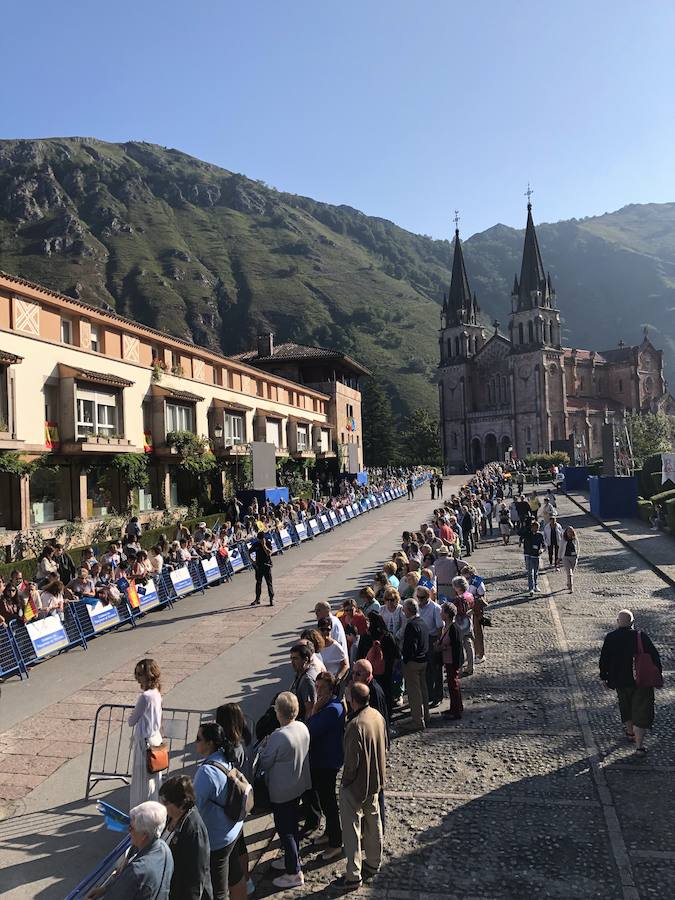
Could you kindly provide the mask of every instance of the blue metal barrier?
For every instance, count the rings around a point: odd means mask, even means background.
[[[66,900],[83,900],[94,889],[102,885],[125,855],[130,847],[130,837],[128,834],[102,861],[93,872],[88,875],[85,879],[78,884],[76,888],[67,895]]]
[[[91,616],[89,604],[82,600],[68,603],[68,607],[76,617],[80,630],[87,641],[91,640],[101,633],[118,628],[125,624],[131,624],[134,628],[136,624],[130,608],[126,600],[115,606],[111,604],[104,604]]]
[[[57,616],[48,616],[44,619],[36,620],[28,625],[37,624],[37,628],[29,630],[27,625],[14,621],[10,625],[13,637],[23,671],[28,676],[28,668],[38,664],[53,655],[79,645],[87,650],[87,643],[74,611],[70,609],[71,603],[66,603],[64,611],[64,619],[62,623]],[[57,629],[56,621],[63,627],[52,634],[36,638],[35,646],[30,633],[50,626]]]
[[[192,559],[186,564],[195,588],[203,594],[208,585],[207,580],[201,565],[201,561],[197,559]]]
[[[16,673],[22,680],[23,676],[23,668],[21,664],[19,653],[14,641],[12,631],[7,627],[0,627],[0,678],[10,677]]]

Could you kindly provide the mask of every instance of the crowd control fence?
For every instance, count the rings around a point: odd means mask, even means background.
[[[226,556],[217,551],[205,559],[191,559],[184,566],[170,571],[166,569],[143,583],[132,581],[120,603],[89,603],[82,601],[67,603],[62,617],[52,615],[26,623],[12,622],[9,628],[0,628],[0,679],[16,676],[27,678],[32,667],[59,654],[78,648],[86,651],[89,643],[102,633],[128,626],[134,628],[141,616],[153,610],[172,606],[183,597],[197,593],[202,593],[214,586],[231,581],[236,574],[253,568],[250,556],[251,541],[240,541],[230,547]],[[314,540],[367,512],[406,495],[406,490],[400,486],[379,491],[336,510],[328,510],[305,520],[268,533],[273,543],[273,554],[282,554],[309,540]],[[415,487],[419,487],[427,478],[416,478]]]

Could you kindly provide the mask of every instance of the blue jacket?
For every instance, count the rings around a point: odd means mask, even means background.
[[[213,765],[207,765],[211,761],[216,762],[228,769],[232,768],[231,764],[220,750],[205,759],[193,779],[197,807],[208,832],[211,852],[220,850],[229,845],[237,838],[243,826],[243,822],[234,822],[226,816],[224,807],[229,789],[227,775]]]
[[[171,880],[174,869],[172,854],[162,839],[156,838],[151,844],[130,858],[123,870],[110,884],[105,891],[105,900],[164,900],[168,900]]]
[[[334,698],[305,723],[310,733],[310,744],[309,759],[311,768],[318,768],[339,770],[343,764],[343,740],[345,713],[342,703]]]

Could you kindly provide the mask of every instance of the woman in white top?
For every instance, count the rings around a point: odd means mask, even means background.
[[[130,789],[130,808],[149,800],[157,800],[161,779],[161,773],[150,774],[147,770],[147,746],[159,746],[162,742],[161,731],[162,709],[160,670],[158,663],[152,659],[145,658],[139,661],[134,670],[134,676],[142,691],[128,720],[128,724],[133,727],[132,743],[133,753],[132,779]]]
[[[324,647],[321,651],[321,657],[327,671],[338,680],[346,673],[349,667],[347,654],[341,644],[334,640],[331,633],[332,629],[332,624],[330,618],[326,617],[318,621],[318,629],[324,641]]]

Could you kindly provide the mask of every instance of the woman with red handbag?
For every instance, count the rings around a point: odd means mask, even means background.
[[[616,690],[622,722],[627,739],[635,742],[635,753],[642,756],[647,752],[643,745],[646,730],[652,727],[654,719],[654,688],[663,686],[661,658],[646,632],[634,630],[634,614],[629,610],[623,610],[618,613],[616,629],[606,635],[600,657],[600,677],[608,688]]]
[[[132,778],[130,789],[130,809],[147,800],[158,800],[162,768],[168,768],[168,755],[164,747],[161,734],[162,708],[160,669],[158,663],[154,659],[144,658],[137,663],[134,670],[134,676],[142,691],[128,720],[128,724],[133,727],[132,743],[133,753]]]

